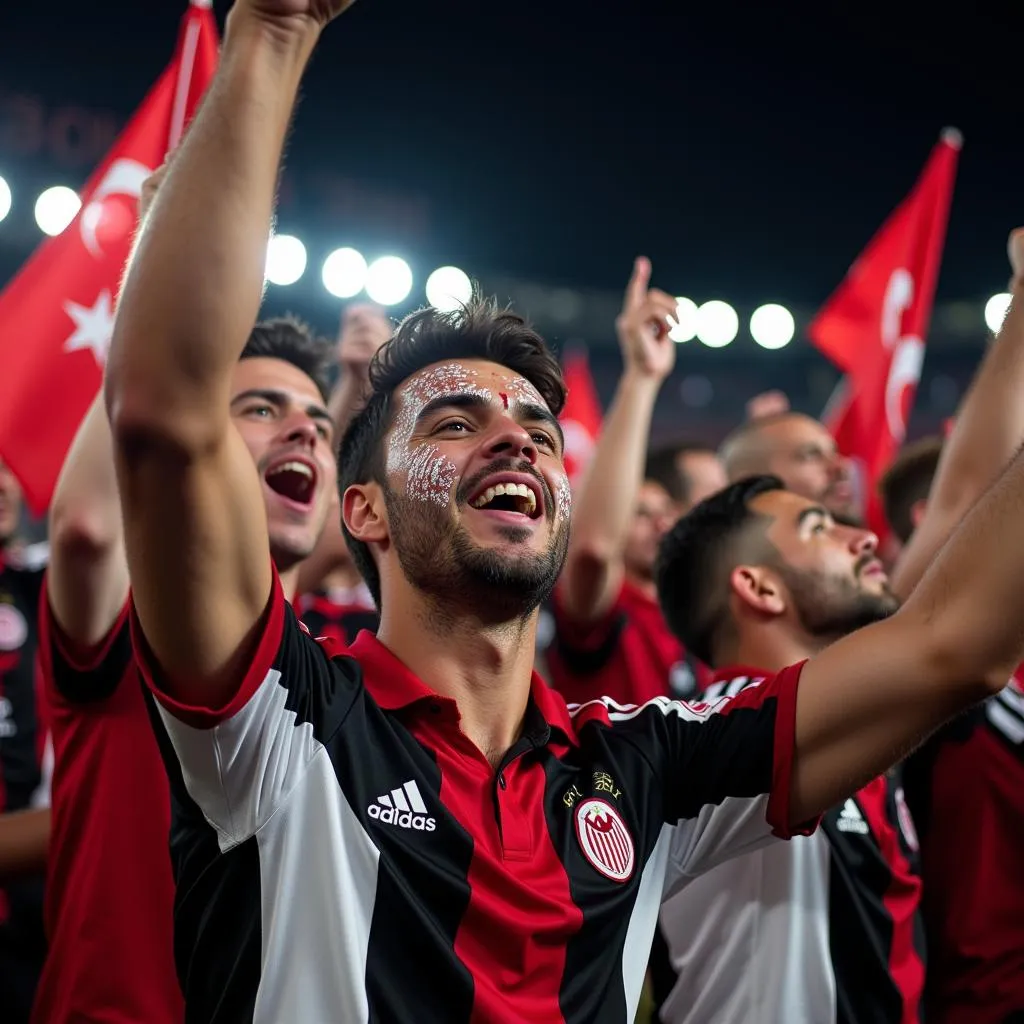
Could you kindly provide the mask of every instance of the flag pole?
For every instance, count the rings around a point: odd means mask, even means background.
[[[184,37],[181,44],[181,59],[179,63],[169,127],[167,150],[168,155],[174,150],[180,141],[185,129],[187,109],[201,28],[199,21],[190,18],[185,27]],[[189,8],[208,9],[212,7],[212,0],[189,0]]]

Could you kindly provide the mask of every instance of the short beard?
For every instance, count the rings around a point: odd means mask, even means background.
[[[888,590],[875,595],[861,590],[849,579],[817,572],[798,571],[781,562],[775,567],[782,578],[791,596],[802,627],[808,635],[820,641],[824,646],[863,627],[885,619],[899,608],[899,599]],[[863,566],[859,562],[855,571],[860,572]],[[872,556],[863,560],[864,564],[873,560]]]
[[[437,614],[450,624],[467,615],[487,626],[524,621],[551,595],[565,560],[569,537],[568,522],[555,519],[556,530],[546,552],[510,555],[474,546],[467,533],[448,517],[446,507],[401,496],[384,487],[392,542],[404,575],[411,584],[432,599]],[[509,541],[522,544],[531,532],[525,527],[507,526],[501,530]]]

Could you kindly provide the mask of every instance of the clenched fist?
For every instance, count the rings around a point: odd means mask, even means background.
[[[286,25],[304,22],[313,22],[321,28],[344,12],[356,0],[237,0],[232,12],[246,10],[269,22]]]

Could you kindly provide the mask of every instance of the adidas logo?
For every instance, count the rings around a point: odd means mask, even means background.
[[[403,828],[421,831],[434,831],[436,827],[435,819],[427,815],[427,809],[415,781],[410,780],[389,793],[378,797],[376,803],[369,805],[367,812],[371,818]]]
[[[869,827],[856,804],[852,799],[847,799],[840,813],[837,825],[839,831],[855,833],[865,835],[869,834]]]

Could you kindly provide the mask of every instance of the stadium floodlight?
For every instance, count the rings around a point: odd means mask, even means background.
[[[72,223],[81,206],[81,199],[75,191],[65,186],[54,186],[43,191],[36,200],[34,211],[36,221],[41,231],[52,237],[59,235]]]
[[[405,261],[395,256],[383,256],[371,263],[367,269],[365,288],[368,295],[373,301],[383,306],[397,305],[406,299],[412,288],[413,279],[411,270]]]
[[[12,195],[10,187],[4,178],[0,175],[0,221],[4,220],[10,212],[12,204]]]
[[[365,286],[368,268],[365,258],[355,249],[347,247],[334,250],[326,257],[322,270],[322,279],[325,289],[336,298],[349,299],[359,294]]]
[[[782,305],[772,303],[759,306],[750,317],[750,332],[755,342],[764,349],[775,350],[783,348],[791,342],[795,334],[795,321],[790,311]]]
[[[697,337],[706,347],[717,348],[725,347],[733,341],[738,333],[739,323],[737,313],[730,304],[720,300],[711,300],[702,304],[697,311]]]
[[[670,318],[671,328],[668,337],[676,343],[684,343],[693,339],[697,333],[697,321],[698,307],[691,299],[684,297],[676,297],[677,306],[675,318]]]
[[[288,286],[296,283],[304,274],[307,263],[307,254],[305,246],[297,237],[285,234],[275,235],[269,239],[265,271],[266,280],[272,284],[280,286]]]
[[[1002,326],[1012,297],[1009,293],[999,293],[991,297],[986,303],[984,309],[984,319],[987,327],[993,333],[998,333]]]
[[[426,282],[425,291],[428,303],[442,312],[451,312],[468,302],[472,295],[472,284],[468,275],[459,268],[452,266],[444,266],[438,268],[431,273]]]

